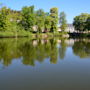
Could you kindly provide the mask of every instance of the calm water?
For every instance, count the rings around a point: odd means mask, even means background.
[[[57,38],[49,39],[33,39],[33,40],[22,38],[24,39],[0,39],[0,90],[90,90],[90,40],[88,39],[81,39],[83,40],[77,39],[55,39]]]

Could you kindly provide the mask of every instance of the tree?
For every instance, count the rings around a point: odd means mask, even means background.
[[[75,17],[74,20],[73,24],[76,30],[81,32],[87,30],[87,20],[90,14],[86,13],[82,13],[81,15]]]
[[[86,22],[87,24],[86,28],[87,28],[89,32],[90,30],[90,14],[89,17],[88,17]]]
[[[51,24],[51,30],[49,31],[54,32],[58,31],[57,30],[58,20],[58,8],[54,7],[55,8],[51,8],[50,11],[50,15],[52,19]]]
[[[61,12],[60,15],[59,21],[61,29],[61,30],[65,31],[65,30],[67,26],[66,14],[63,12]]]
[[[44,29],[45,16],[45,12],[41,9],[40,9],[36,11],[36,25],[38,26],[38,30],[40,34]]]
[[[58,19],[58,8],[55,7],[50,9],[50,13],[44,12],[44,10],[42,9],[40,9],[36,11],[34,11],[34,6],[26,6],[24,7],[23,7],[21,11],[11,10],[10,8],[4,7],[0,8],[0,30],[3,31],[10,31],[12,34],[13,36],[13,32],[17,33],[20,30],[24,31],[24,30],[32,32],[37,30],[39,33],[44,32],[50,32],[48,31],[55,33],[57,31]]]
[[[45,32],[49,32],[50,31],[52,18],[50,16],[46,16],[45,21]]]
[[[23,7],[21,12],[22,16],[22,22],[21,23],[24,29],[28,31],[32,31],[32,28],[35,24],[35,17],[34,10],[34,6],[29,6],[31,7],[24,6],[26,7]]]
[[[7,20],[7,15],[11,14],[10,13],[10,9],[6,7],[2,7],[0,11],[0,30],[3,31],[7,30],[7,26],[6,28],[7,24],[6,22]]]

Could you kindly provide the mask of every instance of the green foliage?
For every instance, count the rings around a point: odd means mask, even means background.
[[[75,17],[74,20],[73,25],[74,25],[76,30],[82,32],[83,31],[87,31],[85,30],[89,29],[88,25],[90,21],[89,20],[90,14],[86,13],[82,13],[81,15]]]
[[[38,21],[37,24],[38,28],[38,32],[40,33],[44,32],[41,30],[44,30],[44,21],[42,17],[38,17],[37,20]]]
[[[44,18],[45,17],[45,13],[43,9],[40,9],[36,11],[36,16],[39,17],[43,17]]]
[[[41,33],[45,32],[43,33],[48,32],[48,33],[50,32],[54,33],[53,35],[59,34],[58,33],[57,31],[58,27],[58,22],[60,22],[61,28],[63,30],[65,30],[67,26],[66,16],[67,15],[63,12],[60,13],[60,18],[58,18],[58,8],[55,7],[51,8],[49,13],[45,12],[43,11],[45,10],[40,9],[36,11],[34,10],[34,6],[29,6],[29,7],[27,6],[23,7],[21,11],[19,11],[11,10],[11,9],[6,7],[2,7],[2,6],[1,4],[0,13],[0,33],[3,32],[1,33],[6,32],[4,33],[9,32],[10,34],[8,35],[13,35],[12,33],[16,34],[13,36],[17,36],[19,31],[20,32],[22,33],[23,31],[25,32],[26,30],[26,34],[28,32],[37,32]],[[74,20],[73,25],[74,25],[76,30],[79,31],[84,31],[88,30],[89,32],[90,28],[90,14],[84,13],[83,13],[80,15],[75,17]]]
[[[5,31],[6,29],[6,20],[8,14],[9,16],[10,11],[11,10],[6,7],[2,7],[0,10],[0,31]]]
[[[51,28],[51,24],[52,18],[50,16],[46,16],[45,21],[45,32],[49,32]]]
[[[21,14],[17,11],[10,10],[10,9],[6,7],[2,7],[0,11],[0,30],[3,31],[17,31],[19,26],[18,24],[21,19]]]
[[[58,19],[58,8],[54,7],[55,8],[51,8],[50,11],[50,15],[52,19],[51,24],[51,32],[56,32],[57,31]]]
[[[86,29],[88,29],[90,32],[90,14],[89,17],[87,19],[86,24],[87,22]]]
[[[67,26],[66,14],[63,12],[61,12],[60,15],[59,21],[61,30],[65,31],[65,30]]]
[[[22,16],[22,20],[21,23],[24,29],[28,31],[32,31],[32,26],[36,25],[35,24],[35,19],[34,10],[34,6],[29,6],[31,7],[24,6],[26,7],[23,7],[21,12]]]
[[[38,31],[39,33],[43,32],[44,28],[45,16],[45,12],[41,9],[40,9],[36,11],[36,24],[38,27]]]
[[[6,7],[2,7],[0,10],[0,33],[2,32],[1,36],[2,34],[2,36],[6,35],[7,37],[6,33],[8,33],[7,34],[12,36],[13,35],[15,36],[22,35],[23,31],[26,32],[24,31],[29,32],[33,32],[31,33],[36,32],[42,33],[45,32],[43,33],[50,32],[57,33],[58,19],[58,8],[55,7],[50,9],[50,13],[48,12],[44,12],[44,10],[40,9],[36,11],[34,11],[34,6],[28,6],[30,7],[24,6],[26,7],[23,7],[21,11],[18,11],[12,10]],[[21,32],[21,34],[18,33]],[[2,33],[4,33],[5,31],[5,34]]]

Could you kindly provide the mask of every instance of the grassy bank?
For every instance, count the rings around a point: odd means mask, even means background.
[[[50,38],[55,37],[62,37],[69,38],[67,37],[76,38],[85,38],[89,37],[90,39],[90,33],[69,33],[69,34],[65,32],[61,32],[51,33],[32,33],[28,31],[22,30],[21,30],[17,32],[12,31],[14,32],[10,31],[0,31],[0,38],[10,38],[23,37],[36,38],[45,38],[52,37]]]
[[[41,38],[54,37],[67,37],[68,34],[64,32],[56,33],[30,33],[32,32],[22,30],[22,31],[15,32],[13,31],[14,32],[8,31],[0,31],[0,38],[9,38],[22,37],[30,37],[31,38],[36,37]]]
[[[33,37],[33,34],[27,31],[20,31],[16,32],[7,31],[3,32],[0,32],[0,38],[4,38],[7,37],[5,38],[10,37]]]

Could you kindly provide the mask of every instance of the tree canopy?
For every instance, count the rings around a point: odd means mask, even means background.
[[[76,30],[79,31],[83,31],[90,30],[89,26],[90,24],[90,14],[86,13],[82,13],[81,15],[75,17],[74,20],[73,25],[74,25]]]
[[[33,26],[34,28],[37,27],[36,33],[37,32],[41,33],[44,32],[55,32],[57,31],[58,19],[58,8],[55,7],[50,9],[50,12],[44,12],[44,10],[42,9],[36,10],[36,12],[34,6],[24,6],[21,11],[19,11],[11,10],[11,9],[6,7],[2,7],[0,10],[0,31],[16,31],[14,30],[18,31],[20,29],[31,32],[35,31],[33,30]]]
[[[61,11],[59,21],[61,29],[61,30],[65,31],[66,27],[67,29],[67,24],[66,15],[63,11],[62,13]]]

